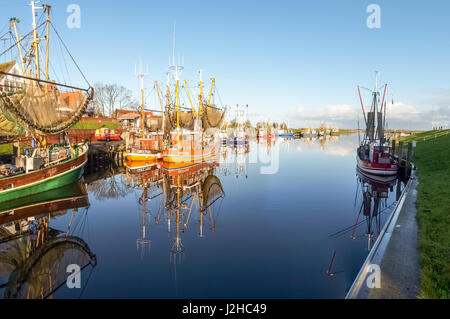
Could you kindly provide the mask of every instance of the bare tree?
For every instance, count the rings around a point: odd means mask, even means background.
[[[107,114],[111,117],[116,109],[124,109],[131,108],[136,103],[132,96],[132,91],[123,86],[116,84],[109,84],[97,83],[94,85],[95,89],[94,103],[98,110],[103,114],[109,113]]]

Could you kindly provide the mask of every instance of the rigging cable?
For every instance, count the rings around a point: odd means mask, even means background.
[[[90,83],[89,82],[74,59],[72,55],[68,49],[64,42],[61,38],[59,34],[54,26],[52,22],[50,22],[50,24],[58,37],[69,55],[71,58],[73,62],[84,79],[89,86],[91,87]]]

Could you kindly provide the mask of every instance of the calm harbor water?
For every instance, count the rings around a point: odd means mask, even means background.
[[[111,167],[86,175],[83,184],[60,190],[59,195],[49,195],[49,201],[30,217],[18,220],[11,216],[0,219],[0,292],[4,297],[111,298],[344,298],[378,233],[389,216],[402,185],[396,181],[376,181],[357,175],[355,157],[358,135],[343,136],[320,139],[253,141],[246,147],[222,147],[218,161],[193,166],[181,172],[152,166],[144,171],[125,167]],[[68,238],[74,241],[52,244],[44,253],[32,254],[42,237],[33,227],[43,218],[49,221],[46,238]],[[69,263],[81,265],[81,289],[68,289],[65,280]],[[54,200],[53,196],[58,196],[64,200]]]

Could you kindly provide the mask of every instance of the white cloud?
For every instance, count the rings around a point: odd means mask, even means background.
[[[292,124],[301,127],[308,127],[311,125],[318,128],[322,122],[343,128],[357,128],[359,119],[360,127],[365,128],[364,121],[361,109],[358,107],[346,104],[337,104],[316,108],[310,108],[298,107],[295,113],[288,114],[290,119],[294,120]],[[419,129],[424,130],[431,129],[431,125],[432,121],[439,121],[443,123],[449,123],[450,119],[450,107],[444,104],[445,98],[439,97],[440,106],[426,111],[421,111],[415,106],[403,102],[387,103],[386,120],[388,128],[399,129],[397,128],[412,129]]]
[[[295,113],[290,115],[289,117],[292,118],[296,125],[303,127],[307,127],[311,125],[314,127],[320,126],[320,123],[323,122],[330,124],[332,126],[336,125],[340,126],[351,127],[356,127],[358,116],[358,108],[347,104],[337,104],[335,105],[329,105],[322,107],[312,109],[308,108],[298,107]]]

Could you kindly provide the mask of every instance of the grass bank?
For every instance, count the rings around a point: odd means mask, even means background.
[[[13,144],[0,144],[0,155],[11,154],[13,153]]]
[[[119,124],[114,122],[107,121],[103,121],[100,123],[92,121],[86,122],[88,121],[81,121],[77,123],[70,129],[97,129],[103,127],[105,127],[111,129],[117,129],[119,126]]]
[[[420,142],[422,137],[429,137],[437,132],[432,131],[418,134],[414,136],[409,136],[403,140],[407,142],[414,140],[418,141],[416,149],[414,162],[417,167],[417,175],[419,179],[417,205],[417,218],[419,229],[419,244],[421,259],[421,289],[420,298],[450,298],[450,134]]]
[[[416,141],[420,142],[433,139],[440,136],[444,135],[450,131],[450,130],[434,130],[430,131],[427,131],[412,135],[407,136],[403,136],[398,139],[398,141],[402,141],[405,143],[411,142],[412,141]]]

